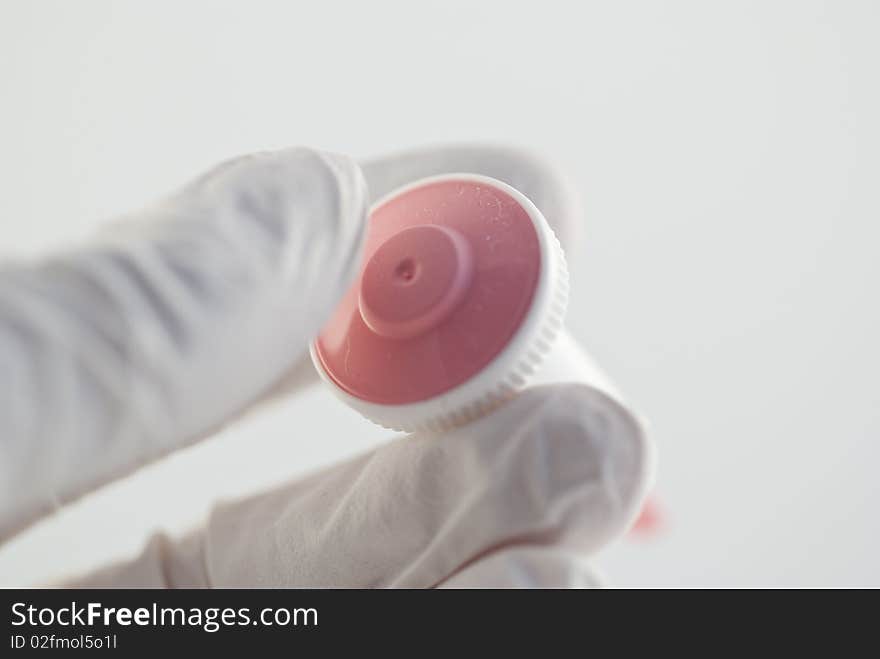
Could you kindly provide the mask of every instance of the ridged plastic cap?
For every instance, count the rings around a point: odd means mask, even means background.
[[[372,421],[397,431],[442,430],[480,416],[526,385],[561,330],[567,301],[568,277],[561,246],[541,213],[526,197],[505,183],[479,175],[453,174],[423,179],[394,192],[376,204],[370,213],[362,272],[312,346],[312,358],[319,373],[339,397]]]

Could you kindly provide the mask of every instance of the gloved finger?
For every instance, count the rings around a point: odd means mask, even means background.
[[[215,510],[205,528],[180,543],[157,539],[141,558],[77,581],[78,586],[95,584],[189,586],[400,587],[431,587],[443,582],[466,565],[502,546],[517,544],[557,546],[588,556],[625,531],[636,515],[652,475],[652,450],[632,414],[601,392],[585,385],[569,384],[530,389],[482,419],[443,435],[411,435],[293,484]]]
[[[469,564],[439,584],[439,588],[597,588],[603,586],[603,579],[593,567],[588,557],[567,547],[536,545],[518,545],[495,550]]]
[[[553,163],[537,154],[522,148],[478,143],[428,146],[386,155],[361,162],[373,203],[394,190],[413,181],[430,176],[451,173],[468,173],[489,176],[507,183],[521,192],[535,204],[549,222],[566,252],[572,249],[581,231],[583,219],[578,190]]]
[[[0,539],[65,501],[207,434],[263,394],[307,353],[307,343],[323,325],[358,271],[368,197],[360,170],[350,159],[301,148],[241,158],[222,165],[165,201],[129,218],[95,246],[36,264],[4,267],[0,272],[0,413],[3,425],[0,447]]]

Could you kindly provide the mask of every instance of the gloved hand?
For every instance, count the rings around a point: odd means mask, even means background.
[[[301,149],[242,157],[219,166],[158,205],[113,226],[93,247],[33,265],[3,267],[0,274],[0,539],[6,539],[58,506],[209,434],[265,398],[288,393],[316,378],[306,349],[358,272],[367,204],[407,181],[438,173],[463,171],[495,176],[521,190],[539,206],[566,246],[578,221],[569,187],[550,167],[526,153],[502,148],[448,147],[395,155],[360,167],[347,158]],[[480,420],[441,436],[407,436],[292,484],[214,510],[204,525],[183,538],[154,537],[140,557],[75,580],[78,585],[178,586],[580,586],[597,582],[587,562],[593,553],[627,528],[637,514],[651,476],[652,452],[636,420],[617,399],[576,345],[570,344],[564,383],[531,389]]]

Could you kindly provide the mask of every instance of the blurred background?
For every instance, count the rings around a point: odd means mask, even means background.
[[[218,161],[243,152],[305,144],[362,157],[437,141],[487,140],[536,148],[561,164],[581,187],[585,198],[584,240],[569,256],[574,292],[568,323],[648,421],[659,450],[657,491],[666,519],[657,535],[622,538],[597,560],[612,583],[626,585],[880,585],[880,515],[877,510],[880,451],[880,154],[880,3],[847,1],[737,2],[387,2],[59,2],[1,0],[0,7],[0,256],[25,259],[87,240],[98,224],[166,193]],[[136,552],[149,532],[162,528],[177,534],[198,521],[214,501],[261,489],[380,442],[386,435],[319,389],[262,411],[216,437],[84,499],[0,548],[0,585],[37,584]]]

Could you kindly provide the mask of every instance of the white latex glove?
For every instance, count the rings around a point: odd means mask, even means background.
[[[6,538],[63,503],[209,434],[258,401],[315,378],[306,349],[358,271],[367,203],[406,181],[452,170],[481,173],[507,181],[531,197],[566,244],[578,219],[569,189],[551,168],[525,153],[500,148],[448,147],[392,156],[364,166],[370,197],[358,166],[346,158],[300,149],[243,157],[220,166],[160,204],[122,222],[98,246],[30,266],[6,266],[0,274],[0,538]],[[409,436],[277,490],[216,508],[204,526],[182,539],[154,538],[139,557],[77,580],[80,585],[214,586],[564,586],[596,583],[585,559],[629,526],[637,513],[651,476],[651,451],[634,417],[614,398],[576,345],[566,342],[562,381],[584,382],[534,388],[474,423],[441,436]]]

